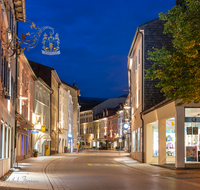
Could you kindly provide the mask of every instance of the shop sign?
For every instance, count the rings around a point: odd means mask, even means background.
[[[200,117],[185,117],[185,122],[200,122]]]
[[[45,127],[46,129],[45,125],[41,125],[41,131],[45,131]]]
[[[39,131],[35,130],[31,130],[31,133],[39,133]]]
[[[192,127],[187,127],[187,135],[192,135]]]

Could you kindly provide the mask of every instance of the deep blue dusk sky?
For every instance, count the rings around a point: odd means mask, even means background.
[[[151,1],[147,0],[86,0],[33,0],[35,1],[26,0],[26,17],[40,27],[45,26],[54,27],[55,33],[59,33],[61,54],[54,56],[43,55],[41,52],[42,48],[42,35],[36,48],[24,52],[28,59],[51,67],[55,68],[61,80],[70,84],[77,83],[78,87],[81,91],[81,96],[104,98],[111,98],[118,97],[127,93],[128,87],[127,57],[137,26],[156,18],[160,12],[166,12],[176,4],[176,0],[155,0]],[[24,24],[20,21],[19,26],[19,35],[28,31],[32,32],[29,24]]]

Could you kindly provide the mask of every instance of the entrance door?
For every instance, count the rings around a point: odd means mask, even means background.
[[[49,145],[45,145],[45,154],[46,156],[49,155]]]

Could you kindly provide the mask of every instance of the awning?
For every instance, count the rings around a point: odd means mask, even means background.
[[[18,122],[16,128],[23,127],[31,130],[32,128],[33,130],[33,124],[28,121],[20,114],[16,111],[15,112],[15,121],[17,121]]]
[[[51,141],[51,139],[50,135],[44,132],[39,131],[41,132],[37,133],[34,134],[36,134],[35,145],[36,143],[39,139],[44,139],[48,141]]]

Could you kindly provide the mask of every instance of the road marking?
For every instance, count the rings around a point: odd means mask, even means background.
[[[106,166],[111,167],[116,166],[114,167],[119,167],[119,165],[115,164],[93,164],[89,163],[86,165],[91,166]]]

